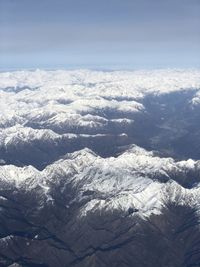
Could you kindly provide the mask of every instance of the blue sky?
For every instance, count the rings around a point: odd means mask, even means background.
[[[0,0],[0,70],[35,68],[78,68],[115,69],[161,68],[170,67],[175,68],[200,67],[200,0],[194,0],[80,0]]]

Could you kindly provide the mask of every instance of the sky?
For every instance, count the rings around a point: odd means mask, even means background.
[[[70,68],[113,69],[138,69],[161,68],[200,68],[200,0],[0,0],[0,70],[25,69],[31,69],[40,68],[47,69]]]

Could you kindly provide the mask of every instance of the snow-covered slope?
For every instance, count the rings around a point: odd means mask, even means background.
[[[76,201],[79,202],[83,199],[87,202],[81,210],[81,215],[87,215],[87,212],[93,212],[99,209],[106,209],[111,211],[117,209],[126,212],[130,208],[136,209],[142,217],[153,213],[158,214],[162,212],[162,209],[166,202],[170,201],[175,202],[179,201],[183,205],[187,204],[194,208],[200,200],[200,186],[195,183],[190,189],[184,188],[184,179],[190,179],[191,172],[200,174],[200,162],[191,160],[176,162],[171,158],[160,158],[156,156],[151,152],[148,152],[134,145],[131,149],[116,158],[101,158],[88,149],[84,149],[80,151],[65,155],[64,158],[46,167],[43,171],[39,171],[31,166],[23,167],[18,167],[10,165],[0,167],[0,181],[3,187],[7,188],[11,188],[15,187],[37,195],[36,188],[44,189],[44,198],[48,201],[53,199],[51,192],[54,187],[61,183],[70,185],[75,191],[72,202]],[[60,188],[61,192],[62,195],[63,188]],[[65,205],[70,205],[70,203],[65,203]]]
[[[162,158],[137,146],[130,146],[134,141],[139,125],[150,111],[149,104],[145,99],[151,96],[159,97],[179,92],[194,92],[187,101],[188,108],[197,106],[200,83],[200,70],[168,70],[121,72],[99,72],[86,70],[70,71],[44,71],[36,70],[5,73],[0,73],[0,117],[0,133],[1,163],[3,165],[7,162],[18,165],[29,164],[39,166],[35,158],[49,163],[44,163],[45,169],[40,172],[31,167],[17,168],[16,166],[1,166],[2,180],[15,182],[16,186],[28,182],[39,184],[40,178],[45,182],[50,180],[67,175],[67,179],[71,179],[75,185],[79,184],[78,198],[85,191],[94,191],[98,195],[98,199],[93,198],[86,204],[82,211],[102,207],[126,209],[127,205],[134,206],[140,210],[142,206],[146,213],[155,208],[161,209],[163,194],[167,187],[171,188],[177,183],[170,183],[175,179],[179,186],[191,187],[199,181],[199,163],[192,160],[175,162],[172,158]],[[64,158],[67,151],[83,149],[84,145],[93,148],[107,146],[111,139],[114,147],[122,146],[122,155],[115,157],[102,158],[87,150],[81,150],[70,155],[70,159],[62,160],[51,163],[60,157]],[[162,117],[167,115],[169,107],[165,108],[166,104],[160,102],[160,111],[164,110]],[[159,122],[161,128],[167,129],[165,119],[161,118]],[[196,178],[188,182],[188,173],[192,173]],[[143,130],[151,132],[151,125],[147,125],[150,129]],[[152,143],[159,137],[153,136]],[[139,134],[136,141],[144,134]],[[115,142],[117,136],[120,141]],[[91,142],[96,143],[91,147]],[[57,156],[48,157],[52,154]]]

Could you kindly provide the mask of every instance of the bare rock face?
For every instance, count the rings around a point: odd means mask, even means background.
[[[200,266],[200,230],[199,226],[200,202],[200,139],[199,118],[200,88],[199,71],[180,70],[129,72],[60,71],[39,71],[0,73],[0,267],[67,267],[71,266],[84,267],[128,267],[185,267]]]

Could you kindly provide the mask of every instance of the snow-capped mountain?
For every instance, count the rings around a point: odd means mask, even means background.
[[[122,72],[102,72],[85,70],[69,71],[47,71],[37,70],[0,73],[0,236],[0,266],[62,266],[95,266],[99,267],[110,266],[179,267],[200,266],[199,251],[200,232],[199,228],[200,214],[200,132],[199,124],[200,112],[200,70],[166,70]]]

